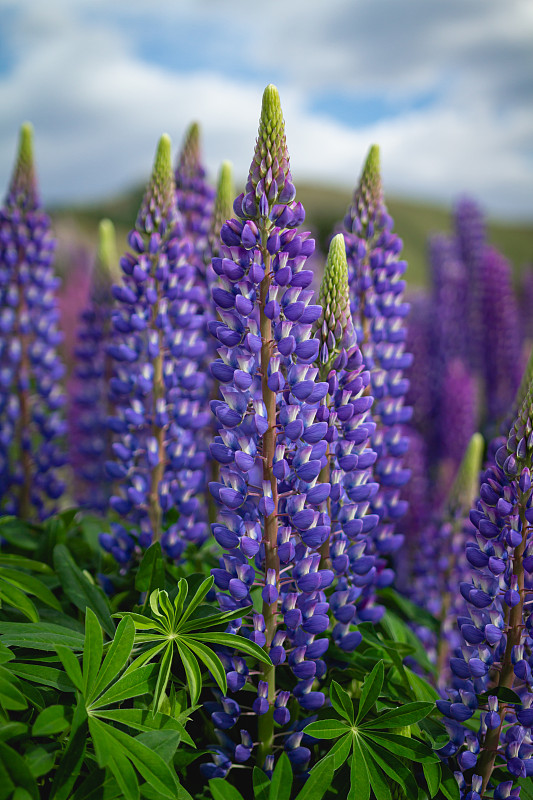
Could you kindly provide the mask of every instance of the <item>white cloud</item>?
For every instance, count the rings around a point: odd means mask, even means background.
[[[18,126],[28,117],[35,123],[38,166],[43,196],[49,201],[99,198],[146,178],[160,132],[169,131],[177,148],[188,122],[197,118],[203,126],[205,159],[213,177],[223,158],[233,160],[238,177],[243,178],[252,156],[263,85],[246,71],[249,66],[258,74],[274,61],[287,125],[288,142],[295,179],[317,179],[351,186],[356,180],[368,147],[375,141],[381,145],[385,186],[391,192],[448,201],[464,190],[476,195],[490,212],[533,217],[532,113],[526,101],[532,56],[528,38],[533,27],[531,7],[523,0],[466,0],[441,4],[418,0],[317,0],[272,1],[267,15],[263,4],[204,0],[182,2],[133,0],[127,5],[99,0],[48,0],[46,7],[35,0],[18,0],[8,35],[17,58],[11,71],[0,76],[0,185],[5,187],[11,170]],[[141,37],[143,20],[158,14],[162,25],[175,26],[182,36],[209,11],[214,15],[230,58],[243,61],[242,77],[228,76],[223,68],[181,73],[137,56],[136,41],[109,20],[109,12],[130,14]],[[342,125],[329,116],[310,112],[316,85],[346,92],[347,102],[358,102],[358,93],[369,91],[395,97],[435,89],[435,102],[358,129]]]

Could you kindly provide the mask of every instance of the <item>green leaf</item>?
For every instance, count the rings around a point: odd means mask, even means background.
[[[188,581],[181,579],[178,583],[178,589],[177,594],[173,601],[174,607],[174,621],[176,622],[179,620],[182,613],[183,607],[187,597],[189,589]]]
[[[308,779],[295,800],[322,800],[322,799],[332,783],[334,772],[334,766],[333,759],[329,755],[322,759],[311,769]]]
[[[85,697],[89,697],[97,678],[101,663],[103,652],[103,639],[101,626],[97,618],[92,609],[88,608],[85,621],[85,643],[83,655],[83,692]]]
[[[335,743],[328,752],[327,757],[332,757],[334,770],[336,770],[342,766],[347,760],[352,747],[353,738],[351,731]]]
[[[8,741],[13,738],[25,737],[28,732],[28,726],[23,723],[17,722],[4,722],[0,727],[0,741]],[[0,772],[0,778],[1,776],[1,770]]]
[[[16,677],[6,668],[0,666],[0,704],[5,710],[18,711],[25,709],[28,705],[26,698],[19,688],[20,684]]]
[[[168,638],[161,641],[153,647],[143,652],[140,656],[130,663],[124,674],[127,674],[133,671],[152,660],[157,654],[167,646]]]
[[[194,640],[190,635],[184,639],[187,645],[209,670],[224,695],[227,695],[227,682],[226,673],[219,657],[209,648],[203,644]]]
[[[306,734],[318,739],[334,739],[345,734],[350,730],[345,723],[335,719],[326,719],[313,722],[306,726],[304,730]]]
[[[436,690],[424,679],[406,667],[404,667],[406,673],[415,698],[420,701],[434,702],[441,697]]]
[[[100,696],[90,704],[91,710],[99,709],[107,705],[124,701],[153,691],[154,685],[154,678],[157,671],[157,665],[153,664],[149,664],[139,668],[134,672],[123,675],[116,681]]]
[[[132,619],[136,630],[158,630],[166,634],[159,621],[157,621],[143,615],[132,612],[119,612],[112,615],[115,618],[123,618],[128,617]]]
[[[69,648],[61,645],[56,645],[56,651],[63,665],[68,676],[76,688],[81,692],[83,689],[83,679],[80,665],[77,658]]]
[[[369,800],[370,796],[370,780],[367,765],[363,755],[360,742],[358,736],[353,736],[353,753],[351,761],[351,785],[347,800]]]
[[[362,723],[361,728],[368,729],[378,729],[385,728],[388,730],[392,728],[404,727],[415,723],[427,716],[434,708],[434,703],[420,702],[419,701],[380,713],[379,717],[368,722]]]
[[[139,787],[137,777],[132,765],[122,750],[118,748],[114,742],[110,741],[110,737],[106,737],[105,742],[109,752],[108,766],[119,786],[122,793],[122,797],[126,800],[138,800],[139,796]]]
[[[0,567],[0,577],[24,591],[37,597],[43,602],[59,611],[62,610],[60,603],[51,591],[42,581],[35,577],[15,569]]]
[[[517,784],[521,787],[521,791],[520,796],[521,800],[533,800],[533,786],[530,778],[522,778],[517,780]],[[455,798],[452,799],[455,800]]]
[[[488,696],[495,696],[502,702],[513,704],[519,704],[522,702],[518,694],[508,687],[500,686],[502,687],[497,687],[477,696],[479,703],[488,703]]]
[[[126,663],[132,650],[135,637],[135,631],[133,622],[129,617],[125,617],[120,623],[116,631],[112,642],[101,667],[90,695],[87,699],[87,703],[91,703],[93,699],[97,697],[119,673]]]
[[[171,730],[153,730],[143,732],[135,737],[137,741],[145,745],[151,750],[159,755],[166,764],[171,764],[175,753],[180,743],[180,736],[179,732]]]
[[[33,682],[67,692],[71,692],[75,690],[74,685],[63,671],[53,668],[40,665],[28,664],[21,662],[14,662],[16,663],[6,665],[6,669],[20,677]]]
[[[391,800],[391,795],[389,786],[375,762],[368,754],[368,748],[363,744],[363,752],[369,775],[371,787],[377,800]]]
[[[26,550],[35,550],[38,543],[38,539],[32,531],[37,530],[37,526],[33,526],[26,522],[16,517],[7,515],[0,518],[0,535],[16,548]]]
[[[154,695],[153,704],[153,712],[154,714],[159,711],[164,698],[171,670],[173,654],[173,644],[171,640],[167,645],[161,661],[159,665],[158,675]]]
[[[65,730],[70,726],[69,713],[70,707],[62,705],[52,705],[47,707],[39,714],[32,727],[32,736],[50,736]]]
[[[53,552],[54,565],[64,591],[67,596],[76,607],[85,614],[86,608],[91,608],[97,617],[106,633],[112,638],[116,632],[110,613],[108,602],[104,593],[96,586],[91,583],[77,565],[67,548],[61,544],[57,544]]]
[[[15,654],[7,647],[0,641],[0,664],[4,664],[11,661],[15,660]]]
[[[0,761],[14,786],[25,790],[33,800],[39,800],[39,793],[36,782],[27,764],[22,756],[9,746],[0,742]]]
[[[50,575],[54,572],[48,564],[26,557],[9,553],[0,553],[0,565],[17,569],[25,569],[30,571]]]
[[[201,603],[213,585],[214,581],[214,576],[210,576],[205,579],[198,589],[183,613],[180,620],[180,623],[185,623],[196,609]],[[180,624],[178,624],[178,630],[180,630]]]
[[[104,719],[118,722],[140,731],[165,730],[171,730],[179,733],[182,741],[194,748],[196,746],[188,733],[182,723],[174,718],[158,712],[154,716],[151,711],[145,709],[129,708],[122,709],[102,710],[93,711],[93,716]]]
[[[272,776],[269,793],[269,800],[290,800],[291,791],[293,779],[293,774],[291,765],[287,755],[284,751],[279,758]]]
[[[191,703],[194,706],[197,702],[201,691],[202,685],[201,672],[196,658],[188,648],[183,641],[176,640],[176,644],[178,649],[179,655],[184,667],[187,679],[188,688],[190,693]]]
[[[439,763],[434,763],[432,764],[423,764],[423,769],[431,799],[437,794],[441,780],[441,768]]]
[[[258,645],[240,635],[213,632],[207,633],[194,633],[195,640],[229,647],[240,650],[262,662],[268,665],[272,665],[270,658]]]
[[[137,591],[150,593],[155,589],[164,589],[165,583],[165,574],[161,546],[159,542],[154,542],[145,552],[138,569],[135,579],[135,587]]]
[[[54,752],[50,752],[41,746],[35,746],[37,747],[29,748],[24,754],[24,758],[27,763],[34,778],[38,778],[49,773],[54,768],[56,754]]]
[[[337,682],[333,680],[330,686],[330,701],[337,712],[352,725],[354,724],[355,720],[353,702],[348,694]]]
[[[214,800],[244,800],[240,792],[224,779],[220,778],[217,778],[209,780],[209,786],[213,799]]]
[[[180,626],[180,635],[195,630],[202,630],[220,625],[225,625],[230,621],[245,616],[252,606],[247,607],[241,608],[236,610],[215,614],[211,614],[200,617],[194,617],[190,619],[184,624]]]
[[[383,661],[379,661],[375,666],[370,674],[366,679],[362,687],[356,723],[363,719],[376,701],[382,689],[384,678],[384,668]]]
[[[87,725],[84,723],[75,730],[72,730],[67,747],[58,769],[55,774],[51,790],[50,800],[69,800],[72,788],[80,771],[83,761],[85,752],[87,737]]]
[[[39,619],[38,613],[33,603],[22,590],[6,581],[0,582],[0,600],[4,603],[17,609],[32,622],[37,623]]]
[[[401,760],[375,743],[368,740],[364,739],[365,754],[374,759],[380,768],[394,781],[399,784],[407,796],[413,798],[418,795],[418,787],[411,773]]]
[[[460,800],[460,791],[456,780],[453,773],[446,765],[442,764],[441,766],[442,770],[442,776],[440,786],[439,788],[441,793],[449,800]],[[523,798],[523,800],[527,800],[527,798]]]
[[[143,777],[147,781],[165,797],[175,800],[178,784],[175,774],[158,754],[134,738],[117,729],[105,724],[93,718],[92,723],[105,728],[108,736],[113,738],[123,749],[125,753]]]
[[[254,796],[255,800],[269,800],[269,793],[270,781],[264,772],[256,766],[254,766],[252,775],[253,781]]]
[[[399,756],[422,763],[431,763],[440,761],[438,756],[434,755],[428,747],[415,739],[395,734],[378,731],[373,730],[369,732],[365,730],[364,733],[365,738],[376,742],[391,752]]]
[[[30,624],[26,623],[18,623],[0,622],[0,634],[2,634],[2,640],[5,645],[16,646],[31,649],[54,651],[57,645],[63,645],[75,650],[83,650],[84,635],[55,624],[40,622]]]

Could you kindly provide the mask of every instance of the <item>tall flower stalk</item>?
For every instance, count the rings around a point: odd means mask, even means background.
[[[370,373],[369,393],[373,395],[372,418],[375,424],[371,445],[377,456],[373,474],[380,488],[371,500],[371,510],[379,516],[379,522],[371,538],[375,554],[384,556],[398,549],[403,541],[403,536],[395,532],[396,521],[405,513],[408,504],[400,497],[401,489],[409,479],[409,471],[402,462],[409,443],[403,426],[410,420],[412,409],[403,404],[408,385],[404,372],[412,362],[412,356],[404,351],[406,335],[405,318],[410,308],[403,298],[405,282],[402,278],[407,266],[406,262],[398,259],[403,243],[392,230],[393,222],[386,209],[381,182],[378,147],[374,145],[370,150],[351,205],[344,220],[352,316],[364,362]],[[377,586],[387,585],[394,578],[391,570],[385,568],[385,561],[382,557],[377,563]]]
[[[59,279],[54,276],[52,263],[55,244],[50,232],[50,220],[44,212],[39,198],[33,156],[33,130],[29,124],[24,124],[21,129],[17,159],[5,202],[0,211],[0,509],[6,514],[16,514],[25,519],[43,519],[54,511],[54,504],[65,488],[57,470],[65,463],[62,440],[67,429],[61,411],[65,402],[65,396],[60,383],[65,371],[56,350],[62,339],[58,326],[59,316],[56,297]]]
[[[262,610],[243,620],[243,631],[270,654],[273,667],[261,667],[254,710],[259,716],[257,761],[262,767],[274,750],[274,723],[286,724],[290,716],[287,706],[289,691],[277,692],[276,670],[286,659],[285,643],[293,649],[288,663],[298,682],[293,694],[303,708],[317,708],[324,703],[324,694],[312,690],[313,679],[323,674],[320,656],[327,648],[327,640],[313,640],[329,626],[324,589],[332,582],[333,572],[320,568],[320,548],[330,535],[329,516],[320,508],[329,495],[330,485],[318,483],[325,462],[327,422],[320,422],[319,410],[329,384],[318,379],[317,357],[320,343],[313,335],[313,326],[322,312],[309,287],[314,275],[304,265],[313,250],[315,242],[296,230],[304,218],[304,209],[295,200],[278,91],[269,85],[264,92],[257,142],[244,194],[234,201],[235,218],[222,225],[220,256],[212,261],[220,283],[212,290],[220,318],[210,326],[219,343],[219,358],[212,365],[213,376],[221,382],[221,399],[211,403],[221,431],[210,451],[221,464],[220,481],[211,485],[212,494],[221,506],[218,522],[212,526],[216,541],[229,552],[221,559],[221,568],[214,571],[216,585],[229,594],[217,594],[223,608],[250,607],[253,586],[261,586]],[[292,763],[304,763],[310,756],[308,749],[300,747],[290,736],[285,743]],[[228,663],[230,688],[239,689],[248,679],[233,659]],[[240,714],[238,703],[231,699],[232,721],[227,727],[236,724]]]
[[[113,301],[111,287],[118,265],[114,226],[110,220],[104,219],[99,224],[99,243],[96,261],[92,277],[89,302],[81,315],[75,350],[76,364],[74,371],[74,400],[70,414],[70,434],[69,461],[74,470],[76,500],[79,506],[102,513],[107,509],[112,489],[112,485],[105,470],[105,462],[112,458],[112,432],[107,426],[108,419],[115,412],[110,397],[110,382],[113,376],[113,360],[107,349],[111,342]]]
[[[188,540],[198,543],[205,539],[206,531],[200,494],[204,479],[205,453],[197,448],[196,432],[207,424],[208,416],[203,400],[205,382],[200,369],[207,348],[202,332],[205,326],[203,295],[197,291],[195,266],[189,262],[192,250],[190,242],[185,239],[177,207],[169,138],[165,134],[160,140],[150,181],[138,215],[135,228],[129,235],[130,252],[121,259],[122,283],[112,290],[118,305],[113,317],[113,342],[108,349],[116,364],[115,375],[111,381],[112,399],[117,410],[109,422],[117,438],[113,446],[114,460],[107,464],[108,475],[121,481],[121,493],[111,497],[110,506],[134,526],[130,532],[121,524],[114,524],[113,534],[100,536],[101,544],[124,562],[131,557],[136,539],[142,548],[158,540],[172,558],[179,558]],[[167,521],[167,512],[174,508],[179,512],[177,522]]]
[[[445,753],[457,756],[459,784],[466,796],[469,773],[463,777],[462,772],[473,771],[472,788],[483,798],[496,766],[505,765],[512,778],[496,787],[494,797],[507,797],[514,778],[533,775],[531,732],[533,724],[533,680],[531,671],[533,614],[531,608],[533,597],[533,529],[531,523],[533,519],[531,471],[533,458],[533,384],[529,389],[504,444],[497,451],[483,478],[478,502],[469,516],[476,529],[476,538],[467,542],[466,557],[471,569],[471,578],[461,583],[460,590],[468,612],[457,618],[463,642],[450,661],[453,683],[448,704],[444,700],[438,705],[450,720],[461,722],[469,719],[481,705],[481,723],[476,735],[456,733]],[[518,695],[519,703],[503,693],[511,689]]]

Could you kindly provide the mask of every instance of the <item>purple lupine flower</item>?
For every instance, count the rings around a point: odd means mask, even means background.
[[[25,123],[21,129],[17,160],[4,205],[0,210],[0,508],[3,513],[29,518],[43,519],[54,511],[54,505],[64,491],[64,484],[58,471],[65,463],[62,441],[67,428],[62,415],[65,398],[60,382],[65,370],[56,350],[63,337],[58,329],[59,316],[56,295],[59,280],[54,276],[52,262],[55,243],[50,233],[50,220],[43,211],[38,194],[33,158],[32,127]]]
[[[198,123],[192,123],[186,133],[175,171],[177,203],[182,219],[185,234],[192,242],[195,255],[198,255],[203,268],[210,262],[210,253],[209,238],[215,192],[206,180],[206,172],[201,159],[200,130]]]
[[[468,336],[465,336],[465,322],[468,318],[469,287],[472,292],[472,284],[468,282],[467,270],[461,255],[460,245],[455,237],[438,234],[429,239],[429,255],[432,289],[432,325],[431,346],[434,350],[438,370],[442,371],[450,360],[460,358],[469,364]]]
[[[415,428],[409,427],[407,433],[409,440],[409,449],[406,455],[405,462],[411,473],[411,478],[405,489],[405,496],[409,504],[406,514],[398,521],[398,532],[405,536],[405,546],[399,549],[395,555],[396,575],[396,585],[399,591],[409,594],[413,585],[413,569],[420,559],[420,544],[427,532],[428,521],[431,517],[434,508],[433,501],[433,489],[429,471],[429,462],[426,443],[422,435]]]
[[[486,247],[483,253],[481,272],[482,279],[481,294],[482,303],[483,343],[483,371],[487,409],[488,421],[493,423],[500,420],[510,407],[517,390],[521,375],[521,348],[518,306],[512,283],[512,276],[510,264],[495,248]]]
[[[469,366],[478,374],[482,372],[484,354],[483,349],[482,292],[482,263],[486,240],[486,233],[485,224],[481,210],[473,200],[465,197],[458,201],[454,210],[454,223],[458,252],[466,271],[466,279],[468,288],[466,314],[460,325],[464,328],[464,320],[467,320],[468,339],[467,343]]]
[[[287,698],[277,693],[276,670],[286,659],[285,647],[299,651],[288,666],[298,682],[293,693],[304,710],[324,704],[324,693],[310,690],[309,680],[297,676],[320,668],[316,663],[328,645],[320,636],[330,623],[324,589],[331,583],[333,572],[320,568],[320,548],[330,535],[330,520],[322,506],[331,487],[319,484],[319,476],[325,462],[327,425],[320,425],[319,410],[329,384],[319,381],[316,360],[320,342],[312,336],[314,324],[322,312],[309,287],[313,277],[305,262],[314,249],[314,241],[296,230],[305,217],[301,204],[295,202],[278,91],[269,85],[264,92],[258,137],[246,189],[234,202],[235,217],[222,225],[220,254],[212,262],[219,281],[212,293],[220,316],[210,327],[218,342],[218,359],[211,365],[212,375],[221,383],[220,398],[211,404],[221,428],[210,451],[220,464],[220,480],[211,484],[211,492],[221,507],[217,523],[211,525],[215,539],[227,551],[214,575],[222,608],[250,607],[252,589],[260,585],[263,602],[261,612],[246,617],[240,630],[271,653],[274,666],[261,669],[254,708],[259,717],[257,764],[270,770],[274,725],[288,722]]]
[[[405,351],[405,319],[410,307],[403,299],[404,283],[402,276],[406,269],[406,262],[397,259],[403,245],[398,236],[392,232],[393,222],[387,211],[384,201],[379,166],[379,149],[374,145],[370,151],[351,205],[344,220],[352,314],[365,365],[371,376],[371,392],[374,397],[372,417],[376,426],[370,443],[377,456],[373,474],[380,488],[370,502],[371,511],[379,515],[379,523],[371,538],[376,554],[384,556],[398,549],[404,538],[395,532],[396,521],[405,513],[407,504],[400,496],[401,489],[410,478],[402,460],[408,444],[403,427],[411,418],[411,409],[403,403],[408,384],[403,372],[412,364],[412,356]],[[391,582],[393,575],[385,566],[385,559],[378,559],[376,581],[381,587]]]
[[[374,558],[366,553],[366,539],[377,523],[377,517],[367,513],[370,501],[379,487],[371,481],[371,468],[376,456],[367,446],[374,427],[368,416],[373,400],[368,391],[370,376],[364,368],[361,352],[357,344],[349,307],[348,268],[343,234],[339,234],[332,239],[318,299],[323,310],[317,324],[317,337],[321,343],[317,362],[320,379],[328,384],[328,391],[319,410],[318,434],[326,427],[326,464],[322,467],[319,486],[312,490],[316,494],[322,491],[325,497],[324,508],[331,520],[332,536],[321,545],[322,565],[332,570],[336,577],[335,590],[330,597],[331,610],[336,621],[332,636],[335,643],[345,651],[354,650],[361,640],[361,634],[350,627],[355,623],[366,620],[374,611],[368,597],[361,599],[362,589],[373,581],[375,574]],[[330,484],[331,490],[325,491]]]
[[[418,290],[409,294],[409,303],[411,308],[406,335],[406,350],[413,355],[413,362],[405,372],[410,384],[404,400],[414,409],[411,424],[425,439],[429,449],[433,451],[436,381],[435,347],[432,335],[436,324],[436,314],[432,296],[426,290]]]
[[[478,708],[476,696],[486,691],[489,697],[477,735],[480,747],[474,770],[481,778],[480,794],[484,793],[491,780],[494,767],[504,764],[512,778],[533,775],[532,725],[533,683],[531,664],[533,657],[533,530],[531,524],[533,517],[531,471],[533,456],[533,386],[531,385],[504,445],[497,450],[493,462],[484,474],[478,502],[469,517],[476,530],[476,538],[467,543],[466,558],[471,567],[471,577],[460,584],[460,592],[466,603],[467,612],[457,620],[464,641],[450,660],[453,682],[450,692],[450,702],[438,704],[445,715],[457,720],[464,719],[462,707]],[[498,706],[494,699],[502,688],[511,689],[520,697],[520,704],[502,700]],[[505,797],[506,786],[495,791]],[[475,766],[468,760],[468,768]]]
[[[117,436],[113,446],[114,460],[108,464],[108,475],[121,480],[121,492],[111,498],[110,505],[134,530],[115,523],[112,534],[100,535],[101,544],[123,562],[130,560],[136,538],[142,548],[158,539],[171,558],[179,558],[187,541],[200,542],[206,537],[205,506],[200,494],[205,478],[205,453],[197,448],[197,432],[207,424],[208,414],[205,410],[205,380],[199,368],[205,353],[205,293],[198,291],[195,266],[189,262],[192,251],[190,241],[183,239],[170,157],[170,139],[164,134],[159,143],[152,175],[133,230],[129,234],[130,251],[121,260],[122,284],[113,286],[112,292],[118,306],[113,316],[113,341],[108,350],[115,363],[115,374],[111,381],[112,399],[117,410],[108,423]],[[172,509],[178,510],[178,520],[169,524],[166,514]]]
[[[74,371],[73,386],[73,399],[69,415],[69,462],[74,471],[76,499],[79,506],[102,513],[107,509],[112,490],[112,482],[105,469],[105,462],[112,459],[112,432],[107,426],[107,420],[114,412],[109,393],[109,384],[113,374],[113,361],[107,349],[111,342],[113,301],[111,290],[113,275],[118,263],[114,226],[108,219],[100,221],[99,232],[99,246],[88,303],[81,314],[75,353],[77,361]]]
[[[433,498],[439,504],[446,495],[454,479],[469,442],[477,429],[478,415],[478,384],[461,359],[454,359],[447,364],[443,376],[438,418],[437,444],[440,454],[438,489],[441,493]]]

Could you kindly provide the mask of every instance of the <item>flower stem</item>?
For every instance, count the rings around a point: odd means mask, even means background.
[[[525,512],[530,492],[519,495],[520,517],[522,525],[522,541],[514,551],[513,560],[513,573],[517,579],[517,587],[520,597],[519,603],[511,608],[510,612],[506,646],[496,689],[501,687],[512,688],[514,673],[512,658],[513,648],[520,643],[522,632],[523,611],[524,601],[525,575],[523,563],[523,555],[526,547],[529,524],[525,516]],[[499,727],[488,731],[484,741],[483,750],[478,763],[478,774],[483,778],[481,797],[483,798],[485,792],[494,768],[502,728],[505,716],[505,711],[502,707],[500,711],[501,722]]]
[[[273,343],[271,321],[264,313],[271,281],[270,270],[270,255],[266,247],[268,236],[268,219],[263,224],[261,248],[264,262],[265,276],[260,285],[260,328],[262,344],[261,349],[262,394],[267,414],[268,428],[263,437],[263,479],[270,483],[274,505],[274,512],[265,519],[263,539],[265,550],[265,576],[270,568],[275,570],[276,586],[279,592],[280,564],[277,547],[278,523],[278,501],[277,480],[273,472],[273,466],[276,444],[276,393],[268,387],[268,368]],[[258,736],[260,743],[258,751],[258,765],[262,766],[267,755],[272,752],[274,732],[274,724],[273,715],[276,690],[274,666],[261,665],[261,679],[268,684],[269,711],[259,717]],[[268,652],[275,634],[277,625],[278,601],[271,604],[263,602],[262,612],[265,622],[266,651]]]

